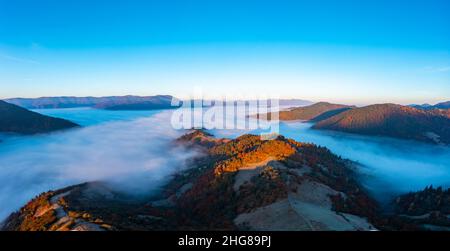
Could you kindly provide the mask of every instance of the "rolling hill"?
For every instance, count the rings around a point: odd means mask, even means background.
[[[450,144],[450,119],[444,114],[438,113],[435,111],[431,111],[393,104],[377,104],[364,107],[348,110],[324,120],[317,122],[312,128],[319,129],[333,130],[351,133],[380,136],[385,136],[406,139],[416,140],[433,143],[437,143]]]
[[[34,112],[30,111],[26,109],[0,100],[0,132],[12,133],[25,134],[32,134],[52,132],[53,131],[77,127],[78,125],[74,123],[67,120],[47,116]]]
[[[346,110],[353,108],[353,106],[350,106],[338,104],[334,104],[326,102],[320,102],[308,106],[292,108],[288,110],[282,111],[279,112],[279,119],[286,121],[295,120],[299,120],[310,121],[308,120],[316,121],[324,119],[337,114]],[[267,113],[267,119],[271,120],[272,115]],[[260,113],[256,117],[260,117]]]
[[[81,97],[69,96],[51,97],[29,98],[16,98],[6,99],[3,101],[29,109],[40,109],[63,108],[90,107],[99,109],[118,110],[143,110],[162,109],[173,108],[171,105],[172,96],[168,95],[144,96],[138,96],[129,95],[125,96],[116,96],[94,97]],[[289,106],[293,107],[298,106],[308,105],[313,102],[300,99],[279,99],[279,105],[284,107]]]

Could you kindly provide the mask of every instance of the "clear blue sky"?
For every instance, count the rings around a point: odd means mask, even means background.
[[[228,95],[247,96],[251,94],[353,103],[357,104],[386,102],[407,103],[439,102],[450,99],[450,1],[443,0],[403,1],[388,0],[366,1],[274,1],[224,1],[167,0],[155,1],[48,1],[0,0],[0,98],[66,95],[135,95],[170,94],[182,97],[193,93],[194,86],[201,87],[208,96]]]

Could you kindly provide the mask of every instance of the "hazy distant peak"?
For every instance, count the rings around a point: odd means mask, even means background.
[[[89,96],[85,97],[65,96],[50,97],[30,98],[19,98],[5,99],[6,102],[20,106],[28,109],[63,108],[87,107],[106,108],[112,106],[119,105],[138,104],[136,103],[151,102],[161,104],[157,107],[162,107],[164,108],[168,106],[174,97],[167,95],[144,96],[128,95],[123,96],[113,96],[95,97]],[[143,105],[139,108],[143,109],[145,106]],[[150,104],[146,104],[148,108]],[[129,107],[130,110],[133,107]]]
[[[426,110],[433,109],[450,109],[450,101],[444,101],[446,102],[441,102],[434,105],[431,105],[427,103],[419,105],[417,104],[412,104],[408,106],[416,108],[421,109],[428,109]]]

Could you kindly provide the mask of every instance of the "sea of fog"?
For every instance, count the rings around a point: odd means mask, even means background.
[[[42,192],[88,181],[101,180],[110,181],[126,191],[137,193],[146,193],[153,190],[165,182],[172,173],[183,168],[185,161],[197,153],[189,149],[173,148],[172,140],[182,135],[185,131],[173,129],[170,123],[172,110],[160,111],[109,111],[84,108],[52,109],[34,110],[40,113],[73,121],[83,126],[82,128],[38,136],[21,136],[1,135],[0,152],[0,220],[19,208],[30,199]],[[298,122],[280,123],[280,134],[304,142],[310,142],[327,147],[338,155],[358,162],[362,182],[381,202],[395,194],[422,189],[428,185],[450,187],[450,148],[394,139],[358,136],[332,132],[312,130],[310,124]],[[261,131],[231,130],[211,130],[216,136],[233,138],[246,133],[257,133]]]

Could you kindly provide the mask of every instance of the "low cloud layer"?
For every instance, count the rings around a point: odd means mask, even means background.
[[[148,118],[144,118],[126,122],[112,122],[56,134],[12,139],[0,144],[0,220],[4,219],[8,214],[17,209],[40,192],[89,181],[101,180],[114,182],[118,187],[130,192],[139,193],[148,192],[162,184],[173,172],[184,167],[185,161],[196,153],[171,145],[172,140],[179,136],[184,132],[173,130],[170,125],[170,113],[165,112]]]

